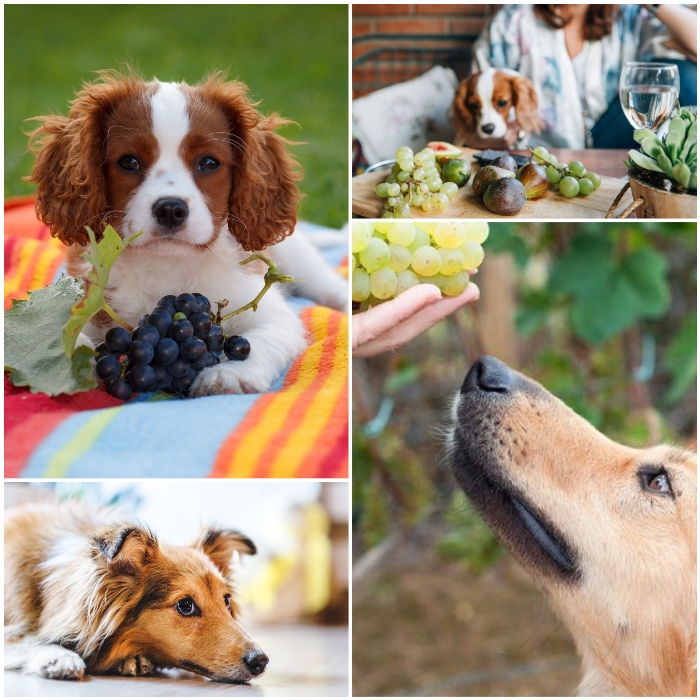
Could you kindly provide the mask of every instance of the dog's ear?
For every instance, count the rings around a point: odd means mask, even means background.
[[[545,124],[538,112],[538,100],[536,92],[532,83],[529,79],[521,76],[510,76],[514,98],[514,103],[517,123],[528,133],[540,133]]]
[[[89,239],[84,226],[89,225],[99,237],[108,222],[108,205],[103,166],[105,146],[104,117],[116,100],[136,89],[140,81],[133,71],[127,68],[125,73],[103,71],[99,80],[93,83],[86,83],[72,102],[68,117],[53,115],[34,118],[42,124],[30,134],[29,148],[37,154],[35,166],[27,180],[38,184],[36,207],[37,216],[50,230],[52,235],[66,244],[86,245]]]
[[[93,547],[93,556],[104,560],[107,564],[111,573],[118,576],[131,577],[137,577],[143,566],[151,561],[157,548],[157,542],[154,536],[146,528],[130,524],[112,524],[92,532],[90,536]]]
[[[253,542],[247,537],[238,531],[227,529],[207,529],[193,546],[202,550],[225,576],[229,576],[231,559],[235,551],[245,554],[256,555],[257,549]]]
[[[457,89],[449,112],[455,131],[455,145],[460,146],[466,146],[469,135],[474,133],[476,129],[476,118],[467,105],[467,100],[469,89],[470,79],[464,79],[459,85]]]
[[[274,114],[265,117],[256,109],[257,103],[249,102],[246,85],[238,81],[228,81],[223,73],[217,71],[197,86],[201,93],[220,105],[230,119],[230,141],[234,157],[232,190],[229,205],[229,230],[246,251],[257,251],[279,242],[292,233],[296,222],[296,210],[300,195],[296,182],[301,179],[301,167],[287,150],[288,141],[275,132],[289,122]]]

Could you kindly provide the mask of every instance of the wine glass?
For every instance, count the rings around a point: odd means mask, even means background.
[[[622,108],[628,120],[635,129],[648,129],[655,132],[671,117],[678,101],[680,84],[678,67],[674,64],[634,62],[627,62],[622,71],[620,82],[620,97]]]

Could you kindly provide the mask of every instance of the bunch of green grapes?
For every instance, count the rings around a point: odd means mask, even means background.
[[[469,283],[471,273],[477,270],[484,258],[482,244],[488,236],[489,227],[487,222],[422,222],[414,224],[409,222],[353,222],[352,227],[352,298],[360,310],[395,297],[404,291],[421,283],[437,284],[444,296],[456,296],[462,293]]]
[[[458,185],[452,182],[443,182],[441,167],[437,161],[435,151],[427,147],[415,154],[409,146],[401,146],[396,153],[397,162],[384,182],[377,185],[375,192],[378,196],[386,200],[381,214],[382,218],[410,218],[411,207],[420,207],[426,212],[434,210],[444,210],[457,193]]]
[[[557,186],[559,191],[564,197],[572,198],[580,194],[586,196],[600,187],[602,180],[596,173],[588,172],[581,161],[573,161],[568,164],[558,162],[557,157],[548,152],[546,148],[540,146],[531,150],[535,162],[542,165],[546,165],[546,172],[549,183]]]

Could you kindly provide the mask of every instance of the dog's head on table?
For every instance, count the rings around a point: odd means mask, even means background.
[[[146,528],[129,524],[111,524],[90,533],[87,540],[90,551],[89,570],[83,564],[74,570],[76,584],[86,600],[84,622],[79,643],[90,658],[89,666],[95,672],[110,672],[124,659],[141,656],[146,658],[156,667],[182,668],[223,682],[246,682],[264,672],[268,658],[237,622],[238,610],[234,600],[231,560],[234,553],[254,554],[256,550],[252,540],[233,530],[206,530],[191,547],[162,546]],[[49,616],[62,614],[61,608],[51,611],[48,588],[46,606]]]
[[[449,441],[450,455],[458,482],[503,542],[541,584],[571,631],[584,661],[583,694],[678,695],[694,694],[696,657],[696,454],[669,445],[636,450],[611,441],[539,385],[490,357],[482,357],[471,368],[453,405],[454,424]]]

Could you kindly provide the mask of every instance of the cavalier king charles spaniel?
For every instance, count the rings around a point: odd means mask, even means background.
[[[239,265],[252,251],[266,251],[283,272],[302,280],[297,292],[336,310],[347,308],[348,284],[328,267],[315,247],[294,231],[299,193],[300,167],[287,151],[287,141],[275,131],[289,122],[274,114],[264,117],[247,97],[247,87],[216,72],[194,87],[184,83],[146,82],[129,69],[122,72],[102,71],[98,80],[84,85],[71,104],[69,116],[40,116],[41,126],[31,134],[30,144],[38,158],[29,180],[38,183],[36,213],[55,236],[68,246],[67,273],[83,280],[90,266],[81,256],[88,242],[86,225],[99,234],[111,224],[124,239],[143,230],[113,265],[105,298],[117,314],[133,326],[165,295],[199,291],[213,303],[226,299],[231,311],[251,301],[262,290],[265,265],[260,261]],[[225,362],[201,371],[189,395],[265,392],[307,345],[303,325],[275,284],[262,299],[256,312],[249,309],[224,323],[226,333],[246,336],[252,349],[244,362]],[[113,321],[103,311],[83,330],[90,344],[100,343]]]

